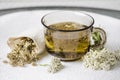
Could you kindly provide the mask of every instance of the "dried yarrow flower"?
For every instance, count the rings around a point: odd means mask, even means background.
[[[59,58],[53,57],[51,61],[51,63],[48,69],[48,72],[53,73],[55,73],[63,68],[63,66]]]

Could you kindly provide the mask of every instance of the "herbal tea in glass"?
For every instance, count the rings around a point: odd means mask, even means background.
[[[69,11],[56,11],[58,12],[53,12],[49,13],[42,17],[41,21],[44,26],[45,31],[44,36],[45,34],[45,43],[47,52],[61,59],[62,60],[68,61],[72,60],[76,60],[80,58],[89,51],[90,46],[90,42],[91,34],[93,28],[94,20],[90,15],[81,12]]]
[[[60,58],[72,59],[73,58],[80,58],[81,55],[85,54],[88,50],[90,44],[90,40],[89,36],[90,38],[89,32],[90,32],[89,30],[85,30],[80,32],[61,32],[48,29],[46,29],[45,36],[45,38],[46,48],[49,53],[56,56]],[[85,28],[85,25],[80,24],[72,22],[61,22],[63,23],[58,23],[50,25],[49,27],[53,29],[60,30],[76,30]]]

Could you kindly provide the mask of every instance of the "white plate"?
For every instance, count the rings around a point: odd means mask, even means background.
[[[27,66],[22,68],[20,67],[13,67],[9,65],[1,63],[5,59],[7,54],[10,50],[6,43],[8,38],[12,36],[14,36],[22,32],[23,31],[32,27],[39,28],[43,28],[42,24],[41,23],[41,18],[42,16],[51,11],[45,10],[41,10],[43,11],[30,11],[13,13],[2,16],[0,16],[0,80],[119,80],[120,78],[119,73],[120,75],[120,65],[117,66],[113,69],[109,71],[96,71],[84,68],[82,65],[82,62],[78,61],[72,62],[63,62],[65,68],[59,72],[54,74],[51,74],[47,72],[47,69],[48,68],[39,66],[35,67],[28,65]],[[107,42],[105,46],[107,48],[111,50],[116,50],[120,48],[120,20],[110,17],[98,14],[87,12],[85,12],[91,15],[95,18],[95,22],[94,26],[99,26],[99,25],[106,31],[107,35]],[[49,55],[47,55],[38,62],[40,63],[49,63],[51,58],[51,56]]]

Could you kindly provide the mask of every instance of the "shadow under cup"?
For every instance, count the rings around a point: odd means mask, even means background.
[[[76,60],[80,58],[89,50],[90,46],[90,42],[92,26],[94,23],[94,19],[89,15],[81,12],[67,11],[59,11],[55,12],[52,12],[45,15],[41,20],[42,24],[45,26],[44,30],[45,42],[46,48],[49,53],[61,59],[62,60],[67,61]]]

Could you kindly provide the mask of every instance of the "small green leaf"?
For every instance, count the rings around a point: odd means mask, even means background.
[[[41,66],[49,66],[49,64],[38,64]]]

